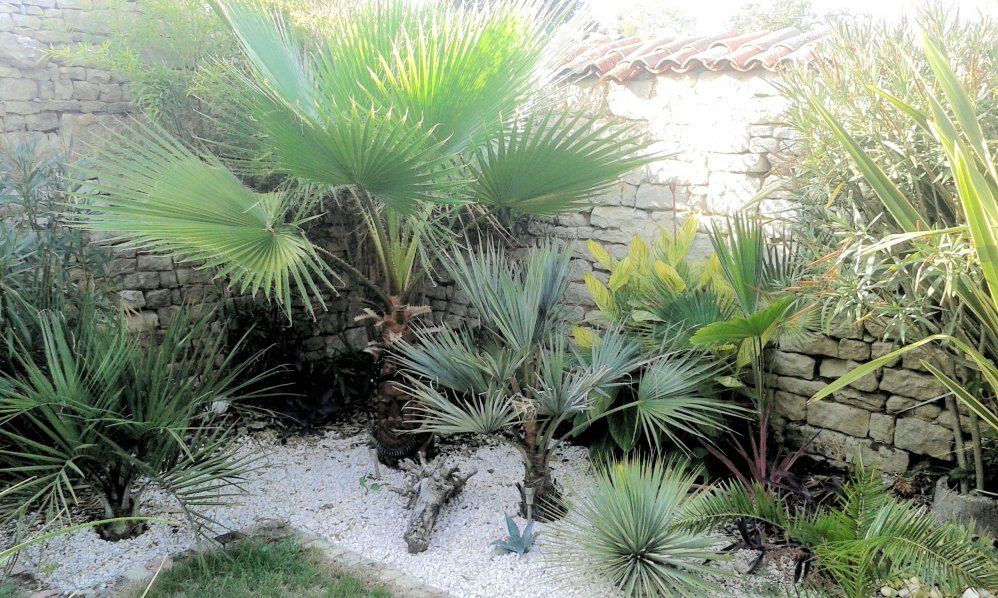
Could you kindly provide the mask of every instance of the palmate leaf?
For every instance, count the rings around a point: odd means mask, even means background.
[[[421,430],[440,434],[471,433],[492,434],[509,428],[518,421],[519,416],[512,399],[502,388],[491,388],[484,393],[455,400],[450,399],[433,386],[412,378],[409,378],[411,396],[418,402],[416,408],[419,413],[417,419],[420,423]]]
[[[639,384],[635,401],[614,408],[605,414],[609,415],[624,411],[632,411],[636,422],[636,429],[650,442],[654,443],[660,436],[664,436],[679,447],[686,450],[685,444],[678,434],[683,433],[696,437],[703,437],[705,429],[724,429],[723,420],[743,415],[748,412],[734,403],[705,396],[701,390],[716,375],[717,365],[703,360],[701,356],[689,353],[673,353],[656,360],[644,371]]]
[[[653,159],[653,154],[647,151],[648,143],[643,137],[629,130],[616,130],[612,123],[600,123],[596,119],[581,116],[547,114],[543,116],[513,123],[499,131],[495,140],[476,153],[476,159],[470,167],[475,180],[467,189],[468,199],[496,208],[507,208],[537,216],[547,216],[581,208],[594,196],[617,181],[620,176]]]
[[[694,346],[713,347],[726,344],[739,344],[746,340],[755,339],[763,339],[764,345],[776,326],[783,320],[794,301],[795,297],[786,297],[771,304],[764,309],[745,317],[733,317],[726,321],[719,321],[702,327],[689,339]]]
[[[130,136],[109,132],[117,141],[118,149],[96,149],[92,161],[98,181],[94,186],[101,195],[96,199],[88,194],[80,198],[94,203],[95,211],[85,215],[82,224],[91,229],[112,233],[115,240],[137,248],[165,253],[184,260],[205,260],[204,268],[218,268],[217,277],[226,277],[243,291],[274,296],[290,310],[292,290],[321,302],[319,284],[331,285],[330,272],[300,228],[301,223],[285,218],[291,209],[292,198],[278,193],[256,193],[246,188],[214,158],[200,158],[159,128],[137,124]]]

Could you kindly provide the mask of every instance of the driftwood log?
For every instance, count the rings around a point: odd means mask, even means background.
[[[407,509],[412,510],[407,528],[404,534],[409,553],[414,554],[425,551],[429,545],[431,535],[440,511],[446,502],[461,491],[468,479],[478,472],[474,468],[462,473],[457,466],[445,468],[442,459],[438,458],[427,461],[425,453],[419,452],[419,463],[409,460],[402,462],[400,466],[407,476],[407,488],[398,492],[409,498]]]

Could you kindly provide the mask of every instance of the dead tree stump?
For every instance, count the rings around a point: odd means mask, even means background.
[[[400,465],[407,476],[407,488],[398,492],[409,499],[407,509],[412,510],[407,528],[403,536],[407,544],[409,553],[414,554],[425,551],[428,547],[431,535],[440,511],[446,502],[461,491],[468,479],[478,472],[474,469],[462,474],[457,466],[445,468],[440,458],[427,461],[425,453],[420,452],[418,464],[408,459]]]

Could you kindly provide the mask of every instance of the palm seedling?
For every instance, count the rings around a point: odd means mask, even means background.
[[[666,437],[682,447],[678,431],[701,436],[701,430],[720,427],[724,417],[738,411],[732,404],[704,396],[701,391],[716,373],[710,363],[689,352],[669,353],[647,360],[642,354],[639,342],[615,330],[607,333],[588,350],[577,351],[570,348],[563,297],[569,278],[570,252],[550,244],[531,251],[523,261],[504,257],[493,245],[475,251],[469,260],[444,264],[457,286],[480,315],[481,329],[425,331],[418,335],[419,344],[401,344],[400,361],[412,379],[412,394],[419,406],[423,427],[436,433],[490,433],[511,444],[521,455],[525,469],[521,492],[520,514],[527,517],[531,507],[539,520],[550,519],[560,514],[557,489],[550,468],[551,454],[564,437],[596,420],[623,411],[632,412],[637,428],[651,440]],[[593,410],[594,403],[608,399],[608,389],[638,381],[633,401],[609,409]]]
[[[555,526],[545,547],[555,563],[570,573],[609,581],[627,596],[642,597],[667,596],[701,596],[720,589],[705,577],[720,571],[707,565],[707,561],[723,560],[717,538],[699,536],[678,525],[687,509],[710,492],[694,488],[701,472],[689,469],[680,462],[626,461],[597,468],[594,488],[572,504],[568,516]]]
[[[15,490],[3,498],[3,515],[14,518],[34,508],[49,518],[64,515],[93,495],[101,506],[101,519],[115,520],[98,528],[106,539],[119,539],[142,531],[134,518],[140,514],[143,494],[152,487],[172,495],[197,529],[210,522],[204,510],[237,493],[234,486],[248,462],[234,453],[235,434],[211,408],[214,402],[240,399],[244,387],[254,386],[265,374],[249,374],[250,361],[237,363],[224,353],[223,335],[210,335],[206,318],[194,320],[183,312],[174,319],[160,344],[149,348],[127,333],[120,318],[102,319],[84,302],[81,324],[73,331],[58,314],[39,315],[43,349],[40,357],[22,356],[21,375],[7,375],[0,380],[0,476],[16,482]]]
[[[232,105],[218,124],[228,142],[218,146],[227,161],[189,149],[158,128],[136,126],[95,160],[100,196],[89,224],[137,247],[203,261],[240,289],[278,299],[290,310],[292,293],[303,297],[310,312],[322,286],[333,286],[334,272],[362,285],[374,300],[372,314],[381,336],[374,351],[388,351],[396,340],[410,338],[410,320],[429,309],[410,305],[434,260],[427,248],[427,232],[442,221],[447,234],[459,219],[447,211],[470,204],[482,212],[509,210],[535,215],[548,215],[575,209],[627,171],[649,160],[645,141],[632,130],[552,108],[550,88],[572,46],[558,15],[541,0],[509,0],[464,8],[443,0],[420,2],[398,0],[352,3],[307,31],[249,0],[213,0],[212,4],[240,42],[248,68],[229,68]],[[321,198],[333,194],[346,200],[364,221],[379,273],[371,280],[358,267],[313,245],[302,231]],[[418,446],[413,434],[403,434],[405,393],[399,390],[392,358],[385,360],[374,402],[373,436],[383,456],[399,458]],[[226,165],[243,174],[280,175],[287,183],[263,194],[245,186]]]
[[[990,588],[998,584],[998,558],[989,541],[975,538],[972,529],[949,524],[937,524],[934,516],[927,508],[893,497],[877,473],[858,464],[852,480],[844,485],[841,493],[829,509],[815,513],[791,510],[777,493],[761,486],[749,488],[739,483],[722,484],[689,505],[676,524],[692,532],[705,532],[736,518],[755,518],[783,531],[792,544],[801,548],[797,569],[798,579],[812,567],[833,582],[834,592],[847,598],[866,598],[875,594],[886,582],[901,577],[918,576],[927,587],[937,586],[947,595],[958,595],[967,587]]]

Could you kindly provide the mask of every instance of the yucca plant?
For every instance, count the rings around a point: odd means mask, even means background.
[[[694,486],[702,473],[679,462],[627,460],[597,468],[594,487],[571,504],[567,517],[552,528],[544,548],[554,564],[574,575],[609,581],[627,596],[642,597],[669,596],[701,596],[721,589],[706,577],[720,575],[720,569],[709,566],[707,561],[722,561],[727,557],[718,551],[721,545],[717,537],[707,537],[689,532],[676,522],[683,520],[687,506],[696,504],[705,491]]]
[[[473,252],[468,260],[448,262],[445,266],[459,289],[481,316],[480,330],[423,330],[417,336],[419,344],[401,343],[400,361],[412,378],[412,396],[418,402],[423,428],[438,433],[472,432],[495,435],[513,445],[522,457],[526,473],[521,487],[521,515],[527,516],[532,502],[538,519],[550,519],[560,514],[557,489],[550,468],[551,454],[564,437],[598,419],[623,411],[632,412],[638,430],[651,440],[666,437],[683,447],[678,431],[698,436],[705,429],[720,427],[725,416],[739,413],[734,405],[705,396],[701,390],[715,374],[712,364],[689,352],[668,353],[649,360],[643,356],[639,342],[617,331],[608,331],[586,351],[573,350],[567,337],[570,327],[562,299],[569,279],[570,250],[549,243],[530,252],[524,260],[506,257],[492,244]],[[634,400],[610,409],[594,410],[594,404],[608,399],[608,389],[637,382]],[[588,414],[578,425],[573,423],[578,416]]]
[[[790,540],[806,551],[799,559],[798,573],[806,572],[809,561],[813,560],[816,570],[834,583],[834,593],[849,598],[869,598],[893,578],[918,576],[927,587],[937,586],[948,595],[958,594],[969,587],[990,588],[998,584],[998,556],[988,540],[974,538],[973,529],[949,524],[937,524],[934,515],[925,507],[893,497],[877,473],[857,463],[852,481],[843,485],[842,492],[828,510],[815,513],[791,511],[777,493],[760,486],[751,489],[739,483],[721,484],[688,505],[675,524],[692,532],[704,532],[737,518],[747,517],[763,521],[783,531]]]
[[[376,305],[371,314],[381,334],[374,352],[389,350],[395,340],[409,337],[410,320],[428,308],[409,305],[432,263],[425,238],[431,223],[455,224],[446,206],[470,205],[486,211],[511,210],[538,216],[577,209],[596,193],[649,158],[643,138],[629,128],[559,111],[545,99],[571,46],[557,12],[550,12],[542,0],[507,0],[482,7],[458,7],[447,1],[382,0],[350,4],[306,31],[249,0],[215,0],[211,3],[238,39],[250,68],[229,70],[232,104],[217,124],[229,141],[218,148],[227,161],[193,151],[157,128],[137,126],[96,157],[100,197],[89,226],[114,233],[121,242],[187,259],[200,259],[243,290],[275,297],[290,309],[293,293],[303,297],[308,311],[337,274],[348,276],[369,291]],[[314,246],[302,232],[319,199],[336,189],[364,221],[380,271],[372,281],[357,267]],[[399,457],[414,448],[413,435],[398,433],[405,395],[398,391],[394,363],[388,358],[374,402],[374,436],[385,456]],[[260,193],[243,185],[226,165],[243,174],[282,175],[287,183],[273,192]]]
[[[143,495],[150,488],[159,488],[172,496],[197,529],[210,521],[204,511],[238,492],[234,484],[244,472],[249,461],[235,454],[235,435],[212,408],[216,402],[239,400],[243,388],[255,385],[266,373],[250,374],[251,361],[235,363],[224,351],[224,335],[210,333],[208,317],[195,319],[183,312],[174,318],[158,346],[146,346],[125,331],[121,318],[99,318],[90,303],[81,305],[83,325],[70,331],[61,315],[48,313],[39,316],[44,349],[40,358],[23,357],[19,368],[24,374],[0,378],[0,432],[6,443],[0,454],[0,475],[18,482],[17,491],[3,497],[3,516],[16,517],[33,509],[50,518],[65,516],[90,496],[95,496],[103,510],[101,518],[117,520],[99,528],[104,538],[119,539],[142,531],[130,518],[140,515]]]
[[[942,97],[927,96],[929,113],[923,112],[881,89],[873,88],[875,92],[890,102],[915,125],[930,133],[940,145],[948,161],[948,169],[955,183],[957,201],[952,207],[962,213],[961,226],[934,229],[930,224],[934,222],[919,203],[919,210],[832,114],[815,102],[814,108],[829,129],[852,156],[858,169],[897,226],[899,232],[883,240],[874,250],[957,234],[972,249],[970,273],[961,272],[941,286],[941,301],[955,303],[972,318],[973,325],[950,326],[943,334],[933,334],[856,368],[814,395],[811,400],[820,400],[904,354],[928,344],[941,343],[962,364],[973,370],[961,379],[944,371],[942,364],[921,360],[922,365],[936,377],[949,393],[970,410],[974,439],[978,490],[984,479],[977,419],[998,430],[998,414],[985,396],[971,390],[975,387],[986,388],[992,399],[998,391],[998,371],[993,360],[998,353],[998,293],[998,169],[990,149],[991,141],[984,136],[972,102],[943,53],[927,35],[922,34],[922,46]],[[954,426],[958,447],[964,446],[958,420]],[[964,465],[967,457],[958,450],[959,464]],[[971,275],[979,270],[980,280]]]

